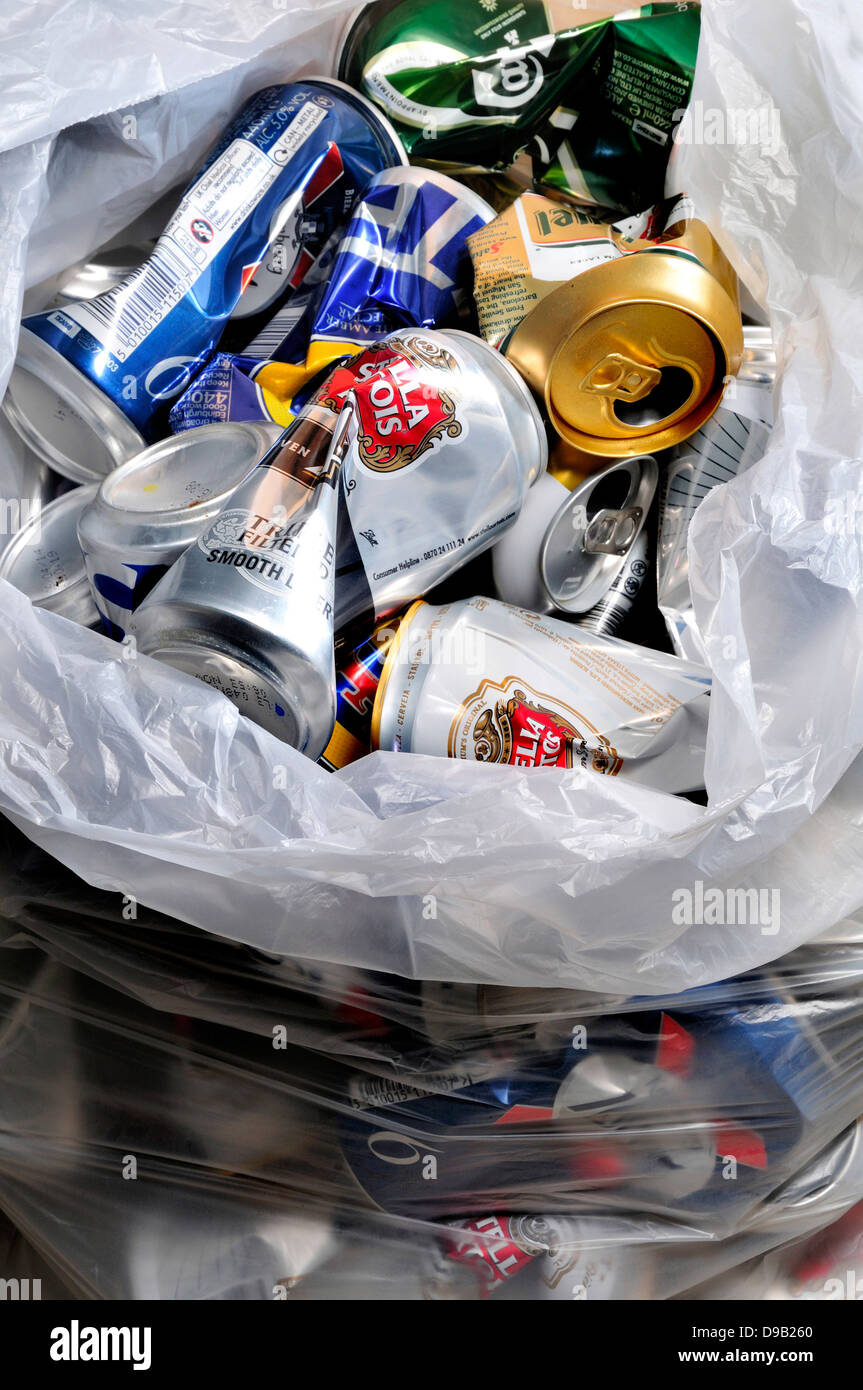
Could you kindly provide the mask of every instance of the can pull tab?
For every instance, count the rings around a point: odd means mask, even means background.
[[[643,509],[637,506],[621,510],[603,509],[597,512],[591,519],[585,530],[582,546],[585,552],[593,554],[607,554],[625,557],[641,527],[643,516]]]
[[[660,383],[662,374],[660,369],[634,360],[619,352],[611,352],[593,366],[581,382],[580,390],[624,401],[637,401],[643,399]]]

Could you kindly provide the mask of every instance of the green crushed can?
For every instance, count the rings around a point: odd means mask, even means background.
[[[579,4],[537,0],[378,0],[356,14],[341,45],[338,75],[380,105],[396,127],[412,160],[458,169],[505,170],[525,151],[531,156],[535,184],[554,196],[634,212],[661,198],[674,129],[689,102],[700,31],[700,0],[664,0],[633,7],[624,0]]]

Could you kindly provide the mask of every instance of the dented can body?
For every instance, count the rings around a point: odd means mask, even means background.
[[[419,602],[406,614],[389,655],[375,704],[372,731],[373,747],[509,765],[517,768],[580,767],[608,775],[621,775],[670,791],[692,790],[702,784],[706,717],[704,702],[711,681],[706,669],[492,600],[479,597],[437,607]]]
[[[122,641],[132,612],[226,502],[228,497],[282,432],[278,426],[261,424],[227,424],[201,428],[157,443],[107,476],[78,520],[78,537],[84,556],[93,597],[107,635]]]
[[[383,116],[360,95],[331,80],[316,78],[263,89],[252,97],[233,120],[184,194],[149,258],[118,285],[95,297],[26,318],[4,408],[24,439],[57,470],[82,482],[99,478],[143,448],[143,439],[157,436],[159,419],[211,354],[226,323],[279,237],[289,270],[276,280],[299,284],[373,174],[404,159],[403,148]],[[273,308],[264,290],[265,311]]]
[[[341,416],[317,405],[299,415],[132,615],[130,629],[142,651],[218,690],[251,719],[311,759],[318,758],[330,739],[335,715],[335,682],[333,612],[338,488],[349,409]]]

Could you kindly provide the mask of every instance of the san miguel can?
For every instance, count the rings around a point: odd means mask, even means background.
[[[311,759],[319,758],[331,736],[335,716],[334,599],[338,486],[352,408],[337,413],[320,405],[308,407],[280,437],[216,516],[133,613],[130,628],[141,651],[220,690],[244,714]]]
[[[547,445],[542,419],[522,381],[501,356],[478,339],[461,331],[403,330],[335,369],[315,399],[335,410],[350,396],[356,401],[350,448],[344,465],[343,484],[355,562],[340,548],[340,574],[336,590],[336,629],[363,615],[378,619],[397,612],[494,543],[515,522],[529,490],[546,467]]]
[[[282,433],[279,426],[263,424],[225,424],[205,427],[159,442],[108,475],[78,519],[78,538],[83,552],[93,597],[107,635],[122,641],[132,611],[220,510],[242,480]]]
[[[603,466],[611,459],[668,449],[699,430],[720,406],[727,382],[742,365],[744,344],[735,273],[705,225],[694,217],[688,200],[680,199],[664,210],[657,233],[620,242],[623,253],[585,270],[543,297],[514,329],[502,348],[544,406],[551,424],[581,460],[585,473]]]
[[[28,595],[34,604],[88,627],[99,626],[99,614],[92,599],[83,556],[77,536],[77,524],[83,510],[92,502],[97,490],[96,484],[67,491],[27,520],[0,552],[0,576]]]
[[[185,193],[149,259],[118,286],[92,300],[28,317],[22,327],[17,358],[4,405],[11,420],[30,445],[60,472],[82,482],[97,479],[144,448],[144,436],[154,432],[159,415],[209,357],[226,322],[275,238],[294,226],[295,277],[308,268],[374,173],[404,160],[402,146],[385,119],[366,100],[335,81],[317,78],[264,89],[252,97],[230,125]],[[315,219],[304,221],[304,200],[315,194]]]
[[[419,602],[406,613],[388,657],[375,702],[371,738],[376,748],[511,765],[517,768],[580,767],[610,776],[619,775],[671,792],[694,790],[703,784],[706,720],[705,699],[711,682],[707,669],[490,599],[479,597],[437,607]]]

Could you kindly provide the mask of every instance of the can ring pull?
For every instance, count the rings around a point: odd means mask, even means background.
[[[636,506],[625,509],[602,509],[592,517],[584,532],[583,550],[592,554],[626,555],[641,527],[644,513],[641,507]]]
[[[661,381],[662,374],[659,368],[635,360],[619,352],[611,352],[594,364],[581,383],[580,390],[610,397],[619,400],[636,402],[648,395]]]

